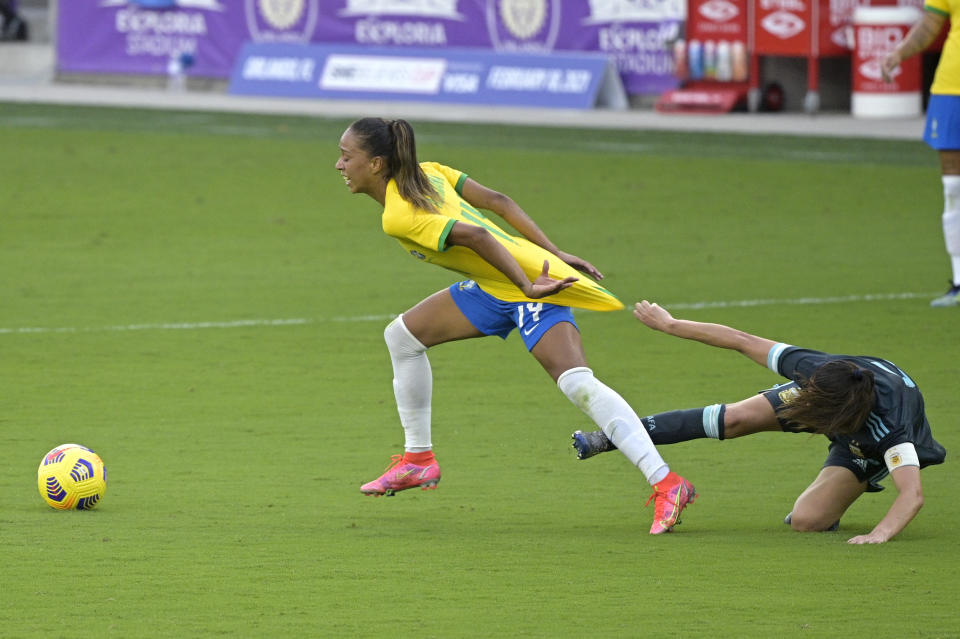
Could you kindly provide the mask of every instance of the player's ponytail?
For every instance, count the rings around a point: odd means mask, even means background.
[[[419,208],[432,212],[436,212],[437,208],[435,204],[438,194],[421,168],[417,159],[414,132],[411,125],[403,119],[397,119],[390,122],[390,129],[393,135],[394,143],[394,156],[391,161],[391,166],[401,197]]]
[[[386,165],[384,176],[387,180],[392,178],[396,180],[399,193],[402,198],[416,207],[431,212],[437,212],[436,202],[439,196],[420,166],[417,158],[414,133],[411,125],[403,119],[388,120],[381,118],[363,118],[353,123],[350,128],[360,139],[365,151],[373,157],[383,157]]]
[[[854,433],[865,423],[873,407],[875,382],[873,371],[861,368],[849,360],[837,360],[821,365],[803,385],[800,391],[777,411],[778,418],[809,428],[818,433],[829,436]]]

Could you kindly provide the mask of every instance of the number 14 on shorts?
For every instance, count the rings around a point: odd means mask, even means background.
[[[520,330],[524,330],[525,321],[531,322],[530,328],[524,331],[527,334],[536,329],[540,321],[540,313],[543,308],[543,303],[539,302],[529,302],[524,304],[517,304],[517,310],[518,314],[517,325]]]

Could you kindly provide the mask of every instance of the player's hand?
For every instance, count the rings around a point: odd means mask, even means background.
[[[590,263],[574,255],[559,250],[556,255],[567,264],[579,271],[584,273],[598,280],[603,279],[603,274],[595,267]]]
[[[880,533],[874,532],[868,533],[870,534],[856,536],[848,540],[848,544],[860,545],[867,544],[879,544],[888,541],[887,536]]]
[[[884,81],[889,83],[893,81],[893,73],[900,64],[899,56],[894,51],[885,56],[881,62],[881,74]]]
[[[633,312],[636,318],[652,329],[666,332],[669,323],[674,319],[670,313],[655,303],[651,303],[644,299],[643,301],[636,303]]]
[[[537,299],[555,294],[560,291],[573,285],[580,278],[572,277],[568,277],[562,280],[557,280],[549,276],[549,261],[545,260],[543,264],[543,268],[541,273],[536,280],[523,290],[524,295],[532,299]]]

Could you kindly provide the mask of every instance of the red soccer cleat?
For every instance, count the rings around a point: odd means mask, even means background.
[[[393,455],[391,464],[379,478],[363,485],[360,489],[362,493],[372,496],[393,496],[396,492],[412,488],[419,487],[423,490],[436,489],[441,476],[440,466],[435,461],[422,467],[404,460],[404,455]]]

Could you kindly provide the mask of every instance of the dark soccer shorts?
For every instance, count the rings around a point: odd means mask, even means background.
[[[759,393],[765,397],[771,405],[775,412],[789,400],[799,389],[799,383],[793,381],[776,385]],[[813,431],[782,419],[778,417],[778,421],[783,431],[788,432],[803,432],[812,433]]]
[[[885,463],[857,457],[845,446],[836,442],[831,442],[828,451],[828,455],[823,467],[838,466],[849,469],[862,482],[867,482],[867,492],[879,492],[885,488],[878,483],[889,473]],[[760,392],[768,401],[775,411],[790,399],[800,386],[797,382],[791,381],[765,390]],[[813,433],[810,429],[793,424],[777,417],[781,427],[784,432],[800,432]]]

